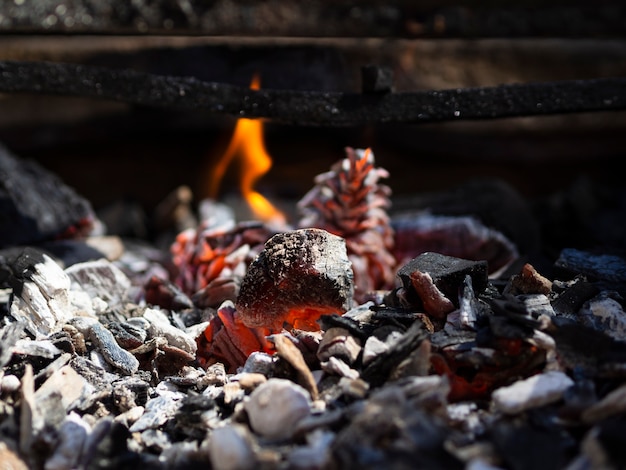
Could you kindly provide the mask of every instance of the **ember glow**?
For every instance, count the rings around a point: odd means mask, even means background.
[[[226,150],[218,162],[211,176],[211,197],[216,199],[220,183],[228,167],[236,156],[239,160],[240,168],[240,189],[242,194],[255,216],[261,221],[284,226],[286,222],[285,216],[262,195],[253,189],[256,182],[271,169],[272,160],[265,147],[263,135],[263,122],[259,119],[240,118],[237,122],[232,138]],[[254,90],[260,89],[260,78],[255,75],[249,87]]]

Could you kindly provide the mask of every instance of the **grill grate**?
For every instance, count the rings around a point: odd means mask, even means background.
[[[36,62],[0,61],[0,91],[42,93],[58,95],[92,97],[169,109],[201,109],[220,114],[228,114],[239,117],[271,118],[276,121],[301,125],[355,125],[371,123],[412,123],[528,116],[597,111],[622,110],[626,108],[626,78],[613,78],[504,85],[489,87],[395,93],[389,92],[349,93],[282,90],[253,90],[228,84],[201,81],[191,77],[174,77],[84,65]]]

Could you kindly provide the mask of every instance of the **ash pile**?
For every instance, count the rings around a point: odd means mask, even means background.
[[[597,236],[617,240],[603,251],[566,246],[550,258],[540,237],[542,224],[531,207],[505,184],[484,182],[416,202],[413,208],[391,214],[391,190],[381,182],[388,174],[376,166],[372,150],[346,148],[346,158],[315,180],[312,190],[297,204],[302,218],[293,226],[234,220],[226,207],[205,200],[196,217],[178,216],[175,236],[166,249],[108,234],[90,204],[48,172],[1,149],[0,226],[0,461],[8,468],[76,469],[115,468],[313,469],[374,468],[558,469],[623,468],[626,418],[626,270],[623,224]],[[554,222],[568,205],[563,197],[543,206]],[[600,216],[624,221],[624,202]]]

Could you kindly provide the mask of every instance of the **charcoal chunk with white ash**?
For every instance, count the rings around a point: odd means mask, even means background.
[[[285,322],[296,328],[307,330],[316,330],[320,327],[315,323],[320,315],[330,313],[343,313],[351,308],[354,292],[351,264],[348,258],[344,239],[321,229],[300,229],[277,234],[267,241],[264,249],[251,264],[243,280],[236,304],[237,311],[246,326],[253,327],[268,327],[280,330]]]

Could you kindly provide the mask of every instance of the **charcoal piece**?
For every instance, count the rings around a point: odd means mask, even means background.
[[[487,261],[472,261],[448,256],[432,252],[428,252],[420,255],[410,261],[398,270],[398,275],[407,293],[407,300],[418,304],[422,301],[414,286],[411,278],[413,274],[419,272],[430,276],[435,287],[449,300],[457,307],[459,306],[459,295],[466,275],[471,276],[473,288],[477,295],[486,289],[488,281]]]
[[[516,421],[502,421],[495,424],[492,430],[492,440],[499,455],[511,470],[525,470],[531,468],[535,470],[552,470],[566,467],[569,457],[567,453],[569,449],[569,440],[566,435],[555,428],[549,428],[545,429]]]
[[[553,321],[556,327],[548,332],[555,340],[557,352],[561,361],[567,368],[576,369],[590,377],[606,377],[614,374],[613,369],[621,370],[626,362],[626,342],[617,341],[604,333],[566,319],[561,320],[557,317]]]
[[[597,426],[596,438],[610,461],[603,464],[610,468],[623,468],[626,464],[626,440],[623,431],[626,425],[626,420],[623,414],[604,421]]]
[[[0,329],[0,367],[4,367],[11,359],[13,352],[13,346],[22,335],[24,331],[25,326],[23,323],[15,322],[7,325]]]
[[[318,399],[318,391],[315,378],[306,362],[302,353],[298,348],[286,335],[280,334],[274,334],[268,338],[273,342],[279,357],[289,363],[297,373],[298,379],[298,384],[308,391],[314,401]]]
[[[111,262],[103,258],[97,260],[82,263],[78,263],[68,267],[65,271],[74,284],[80,285],[91,297],[98,297],[105,301],[111,309],[120,306],[127,299],[128,293],[132,283],[123,271]]]
[[[119,346],[111,332],[99,323],[95,322],[90,329],[90,338],[108,363],[125,374],[130,375],[136,372],[139,367],[139,361],[130,353]]]
[[[400,387],[393,386],[382,389],[360,408],[348,426],[344,427],[337,435],[331,446],[332,456],[335,465],[331,468],[348,468],[371,469],[390,468],[400,470],[422,468],[442,468],[454,470],[464,468],[463,464],[445,450],[444,444],[447,430],[435,416],[427,414],[415,406]]]
[[[489,302],[494,314],[487,317],[491,329],[494,334],[499,337],[524,339],[532,335],[533,330],[540,327],[540,322],[533,318],[523,302],[517,298],[511,297],[512,298],[494,299]]]
[[[372,360],[362,371],[361,377],[375,387],[384,383],[387,379],[391,371],[414,350],[419,347],[421,343],[427,336],[423,323],[419,321],[415,321],[411,327],[402,335],[396,343],[387,350]]]
[[[326,331],[334,327],[347,329],[353,336],[365,340],[368,335],[356,321],[344,315],[338,315],[321,315],[319,321],[322,330]]]
[[[148,281],[144,287],[145,295],[145,299],[148,304],[160,307],[167,310],[172,310],[176,311],[185,309],[192,308],[193,304],[190,298],[177,286],[172,282],[153,275]]]
[[[70,238],[72,234],[88,233],[91,229],[91,225],[96,218],[90,203],[61,181],[58,177],[32,161],[22,160],[12,154],[7,148],[0,144],[0,214],[0,248],[9,246],[33,244],[57,238]]]
[[[599,295],[587,302],[579,312],[577,318],[581,324],[602,331],[606,334],[619,341],[626,341],[626,313],[623,306],[620,302],[622,300],[620,296],[613,292],[607,291],[603,291]]]
[[[626,294],[626,259],[620,256],[608,254],[596,254],[571,248],[568,248],[561,251],[554,265],[556,271],[559,272],[572,275],[582,274],[588,277],[592,281],[597,281],[606,288],[615,289],[622,293]]]
[[[236,304],[236,309],[245,325],[249,327],[265,327],[280,330],[284,323],[296,328],[310,331],[319,329],[317,322],[320,315],[331,313],[343,313],[351,308],[354,293],[352,268],[348,258],[344,239],[321,229],[300,229],[277,234],[267,241],[264,249],[251,264],[242,282],[241,288]]]
[[[207,424],[203,416],[207,411],[218,407],[214,398],[203,395],[187,395],[182,401],[181,407],[177,411],[173,420],[175,429],[183,435],[188,436],[194,439],[202,440],[206,436],[207,428]]]
[[[85,452],[89,457],[87,462],[83,462],[86,468],[93,470],[120,469],[143,468],[159,468],[156,459],[150,461],[150,456],[143,456],[136,452],[129,449],[127,444],[131,439],[131,435],[127,427],[122,424],[115,421],[111,418],[107,417],[100,420],[92,432],[94,439],[89,439],[88,448]]]
[[[552,301],[552,306],[556,314],[561,315],[573,315],[577,313],[586,302],[595,296],[600,292],[597,286],[580,278],[576,282],[570,283],[566,289],[559,294],[557,298]]]
[[[128,322],[109,322],[107,325],[107,329],[112,333],[117,343],[123,348],[127,350],[132,350],[142,345],[145,341],[147,337],[147,331],[138,326]]]

